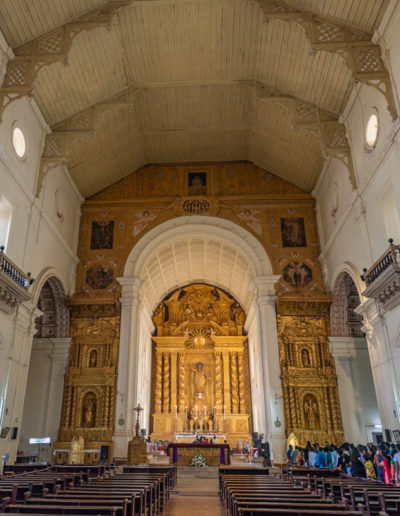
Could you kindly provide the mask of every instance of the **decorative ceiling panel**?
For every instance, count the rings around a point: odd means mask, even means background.
[[[78,30],[66,55],[51,56],[32,83],[32,93],[48,123],[57,131],[65,130],[77,114],[89,109],[87,133],[77,138],[73,134],[69,143],[67,160],[72,177],[85,197],[92,195],[146,163],[249,160],[310,192],[315,185],[323,164],[318,113],[326,120],[335,120],[342,111],[350,93],[352,73],[341,54],[313,48],[302,24],[272,16],[267,21],[262,7],[267,0],[125,0],[106,23],[96,23]],[[0,28],[13,49],[101,7],[116,5],[113,1],[97,0],[3,0],[0,4]],[[388,0],[286,0],[288,5],[370,33],[375,29],[387,6]],[[302,109],[314,109],[315,123],[312,131],[296,128],[296,112],[286,107],[292,100]],[[270,95],[284,96],[286,105],[267,101]],[[28,53],[36,45],[27,45]]]

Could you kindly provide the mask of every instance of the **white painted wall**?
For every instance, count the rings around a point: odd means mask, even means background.
[[[400,215],[400,176],[399,171],[400,149],[400,122],[392,120],[387,108],[385,97],[373,87],[358,84],[351,96],[344,111],[343,120],[346,126],[354,160],[357,188],[352,190],[346,169],[337,159],[328,159],[318,184],[313,193],[317,201],[317,215],[321,245],[321,254],[327,268],[327,282],[332,286],[339,270],[350,269],[361,294],[365,287],[359,278],[363,267],[370,267],[387,249],[389,236],[393,237],[396,243],[400,243],[399,225]],[[400,347],[396,345],[399,329],[400,306],[385,314],[376,307],[375,302],[366,302],[360,295],[364,303],[360,310],[363,315],[380,416],[383,427],[393,429],[400,428],[399,409],[400,377]],[[400,85],[400,40],[398,36],[400,29],[400,7],[397,2],[391,2],[390,7],[374,37],[384,50],[385,59],[391,72],[396,96]],[[349,398],[353,392],[361,404],[360,409],[366,414],[371,410],[361,391],[360,370],[352,368],[351,363],[346,364],[337,362],[342,410],[350,403]],[[379,113],[380,129],[377,143],[372,150],[368,150],[364,142],[365,126],[369,116],[374,109]],[[353,440],[365,441],[365,422],[359,420],[359,439],[356,439],[356,421],[346,430]],[[335,204],[335,189],[339,200],[336,212],[332,208]],[[365,367],[365,362],[360,356],[359,367]],[[350,367],[351,379],[347,376]]]
[[[75,282],[76,252],[81,203],[82,199],[71,179],[66,167],[61,166],[49,172],[39,197],[35,197],[41,153],[45,137],[49,129],[33,100],[26,97],[11,103],[3,112],[0,127],[0,199],[5,199],[12,211],[6,255],[25,272],[31,272],[36,281],[29,290],[32,294],[32,301],[20,306],[16,313],[10,315],[0,312],[0,395],[4,401],[0,418],[1,426],[16,426],[20,429],[34,328],[34,318],[41,314],[35,307],[43,284],[50,275],[57,275],[68,294],[72,294]],[[12,129],[16,123],[24,131],[27,145],[26,154],[22,160],[17,157],[12,146]],[[4,78],[6,62],[13,54],[0,33],[0,85]],[[5,439],[0,439],[0,456],[10,452],[10,461],[15,458],[19,440],[11,440],[10,435]],[[56,198],[58,211],[63,217],[57,217]],[[31,385],[34,390],[39,386]]]

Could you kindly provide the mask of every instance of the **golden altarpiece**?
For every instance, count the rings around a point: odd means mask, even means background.
[[[229,443],[236,446],[238,440],[249,440],[251,432],[251,406],[248,367],[247,338],[243,333],[245,315],[241,307],[234,299],[219,288],[202,284],[195,284],[177,290],[159,305],[153,318],[157,331],[153,339],[154,344],[153,359],[153,398],[152,402],[153,414],[152,438],[174,441],[176,434],[193,434],[198,432],[212,434],[225,434]]]
[[[83,203],[79,238],[76,292],[70,301],[73,344],[66,376],[59,437],[54,449],[70,449],[72,438],[83,436],[86,449],[99,450],[102,445],[108,445],[111,458],[115,425],[120,423],[115,417],[120,315],[118,277],[122,276],[129,253],[145,233],[159,224],[180,216],[207,215],[229,220],[244,228],[262,244],[271,262],[273,274],[281,276],[276,285],[276,307],[283,393],[285,420],[285,433],[303,444],[305,440],[341,442],[343,435],[335,366],[328,347],[330,295],[325,292],[321,265],[318,259],[319,249],[314,200],[310,194],[251,163],[241,161],[212,164],[153,165],[142,167]],[[153,436],[171,436],[185,425],[185,406],[193,415],[195,366],[201,362],[205,379],[205,399],[207,403],[207,426],[211,411],[217,429],[236,436],[247,436],[252,428],[249,396],[243,400],[240,393],[249,392],[246,341],[235,314],[214,320],[204,307],[201,316],[185,311],[179,324],[187,323],[179,329],[169,317],[168,303],[174,303],[173,296],[161,304],[154,317],[157,330],[153,360]],[[97,461],[99,452],[85,453],[85,461]],[[212,305],[216,304],[211,291],[204,287]],[[67,456],[60,452],[58,460],[66,460]],[[225,428],[223,424],[223,406],[226,411]],[[203,351],[195,347],[205,342]]]

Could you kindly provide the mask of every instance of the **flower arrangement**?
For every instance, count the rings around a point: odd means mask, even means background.
[[[205,458],[200,454],[196,454],[192,459],[190,463],[190,466],[195,467],[207,467],[207,464]]]

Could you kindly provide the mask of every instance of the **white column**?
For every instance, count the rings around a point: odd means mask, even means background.
[[[33,342],[30,360],[20,438],[21,447],[26,454],[32,454],[37,452],[37,446],[33,451],[29,445],[29,437],[50,437],[53,443],[57,438],[62,406],[64,379],[70,347],[71,338],[34,338]],[[41,458],[45,460],[51,460],[51,450],[48,446],[48,454],[45,458],[42,453]]]
[[[71,338],[49,338],[51,348],[49,354],[51,361],[51,367],[48,382],[48,390],[45,416],[42,428],[42,435],[52,437],[52,443],[56,439],[60,423],[61,411],[63,396],[64,384],[64,380],[69,354],[70,347],[72,340]]]
[[[139,307],[139,321],[140,327],[138,363],[138,384],[137,403],[139,401],[144,410],[140,415],[140,428],[145,428],[148,433],[149,428],[151,413],[150,415],[151,396],[151,373],[152,345],[151,336],[155,329],[153,322],[148,312],[143,305],[141,300]]]
[[[380,424],[380,420],[375,391],[366,338],[338,337],[329,337],[330,350],[335,361],[343,424],[344,433],[346,442],[371,442],[374,425]]]
[[[36,331],[34,322],[36,318],[43,313],[28,301],[18,307],[14,322],[14,331],[11,341],[9,352],[8,385],[5,400],[5,406],[4,415],[2,423],[2,427],[18,427],[18,432],[17,439],[11,440],[11,433],[4,439],[0,439],[0,454],[4,456],[5,452],[10,454],[9,463],[13,463],[16,457],[19,440],[26,387],[33,336]]]
[[[363,330],[366,334],[371,365],[381,422],[384,429],[397,429],[399,425],[399,408],[400,410],[399,397],[400,388],[399,381],[399,372],[395,370],[393,357],[384,313],[377,305],[374,299],[368,299],[359,306],[355,311],[363,315],[364,323]]]
[[[139,307],[141,296],[141,288],[142,282],[137,278],[118,278],[118,282],[122,285],[122,294],[120,299],[121,307],[121,318],[119,352],[115,430],[114,439],[114,457],[127,457],[127,448],[128,442],[132,435],[134,425],[133,410],[137,401],[138,383],[138,352],[139,330]]]
[[[262,276],[255,278],[254,283],[256,290],[256,296],[258,308],[259,320],[261,361],[263,377],[266,421],[266,438],[270,441],[275,463],[282,463],[285,459],[285,454],[286,440],[284,430],[284,416],[282,388],[280,374],[280,364],[275,303],[276,298],[274,286],[281,276]],[[281,427],[274,425],[278,418],[281,423]]]

